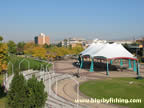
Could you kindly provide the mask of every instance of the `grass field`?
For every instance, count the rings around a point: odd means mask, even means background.
[[[96,80],[85,82],[80,85],[80,91],[86,95],[93,98],[111,98],[109,97],[115,98],[134,99],[138,98],[142,99],[142,103],[140,104],[141,103],[129,104],[131,103],[127,104],[119,104],[123,106],[128,106],[130,108],[144,108],[144,79],[142,80],[138,80],[134,78],[114,78],[112,79]]]

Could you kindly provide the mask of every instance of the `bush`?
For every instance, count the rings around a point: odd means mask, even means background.
[[[32,78],[28,80],[27,85],[29,92],[28,97],[28,101],[27,106],[28,104],[27,108],[42,108],[45,104],[47,97],[47,93],[45,92],[44,91],[45,86],[44,85],[42,81],[38,81],[34,76]]]
[[[38,81],[34,76],[27,81],[25,79],[23,75],[18,73],[16,74],[15,74],[11,84],[10,87],[10,88],[8,92],[8,103],[9,107],[14,108],[42,108],[45,104],[47,98],[47,94],[44,90],[45,87],[42,81]]]
[[[7,95],[8,99],[8,105],[12,108],[24,108],[26,105],[26,94],[27,96],[26,91],[26,80],[25,80],[23,75],[21,73],[20,76],[17,72],[17,75],[16,73],[13,79],[11,84],[10,85],[10,90],[8,92],[8,97]]]

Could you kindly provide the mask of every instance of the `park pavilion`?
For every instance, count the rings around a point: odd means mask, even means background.
[[[113,61],[117,59],[121,60],[120,61],[120,65],[123,66],[123,61],[124,59],[128,60],[128,65],[129,67],[127,68],[132,68],[132,66],[134,71],[137,72],[137,75],[141,74],[139,72],[139,66],[138,59],[126,49],[120,44],[114,43],[109,43],[105,41],[94,40],[94,41],[90,46],[80,53],[79,58],[80,64],[80,68],[83,68],[84,58],[90,58],[91,62],[90,68],[90,72],[93,72],[95,67],[94,66],[94,59],[105,60],[106,62],[106,75],[109,75],[109,62],[111,65]],[[133,61],[133,65],[132,65],[132,63]]]

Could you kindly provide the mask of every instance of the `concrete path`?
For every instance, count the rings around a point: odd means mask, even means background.
[[[47,103],[50,105],[52,105],[52,108],[86,108],[83,106],[81,106],[66,100],[63,98],[57,95],[56,94],[52,89],[52,86],[62,80],[69,78],[69,76],[68,75],[58,74],[51,73],[49,77],[46,78],[49,78],[45,80],[45,86],[46,88],[45,89],[48,93],[49,94],[48,97]]]

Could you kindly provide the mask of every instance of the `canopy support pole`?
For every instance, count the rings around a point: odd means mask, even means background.
[[[120,66],[123,66],[123,61],[124,60],[120,59]]]
[[[109,64],[107,59],[107,66],[106,75],[109,75]]]
[[[137,75],[140,76],[139,65],[139,63],[137,63]]]
[[[94,70],[93,64],[94,66],[93,62],[93,58],[91,58],[91,61],[90,72],[93,72]]]
[[[81,63],[81,58],[79,54],[78,59],[80,65]]]
[[[136,66],[136,62],[137,61],[133,60],[133,71],[137,72]]]
[[[110,61],[111,66],[113,61],[111,60],[110,60]]]
[[[80,68],[84,67],[83,66],[84,59],[82,55],[81,60]]]
[[[129,61],[129,69],[132,68],[131,61],[131,59],[127,60]]]

